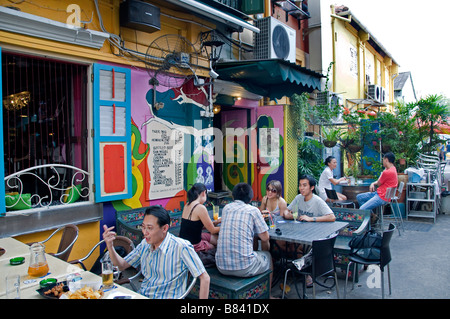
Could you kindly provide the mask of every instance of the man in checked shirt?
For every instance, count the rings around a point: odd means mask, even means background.
[[[245,183],[239,183],[233,189],[232,194],[234,201],[223,208],[222,215],[221,227],[218,240],[216,255],[216,264],[218,269],[222,274],[240,277],[251,277],[263,273],[272,268],[272,259],[269,251],[270,247],[268,227],[258,208],[248,204],[253,197],[253,191],[250,185]],[[254,236],[258,236],[261,241],[261,245],[262,251],[254,251]]]

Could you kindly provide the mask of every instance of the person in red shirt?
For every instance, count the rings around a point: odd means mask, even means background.
[[[395,159],[395,155],[391,152],[387,152],[383,157],[383,166],[385,169],[382,173],[378,180],[372,183],[369,188],[370,192],[362,193],[357,195],[356,198],[359,204],[359,209],[373,209],[385,204],[389,202],[389,200],[385,198],[387,188],[393,187],[397,187],[398,183],[397,172],[396,168],[394,165]],[[377,187],[376,191],[375,189],[376,185]]]

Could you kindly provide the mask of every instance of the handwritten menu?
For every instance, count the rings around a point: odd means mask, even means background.
[[[171,197],[183,189],[183,167],[184,145],[184,135],[181,131],[177,130],[157,121],[152,121],[147,128],[147,140],[150,145],[150,152],[148,160],[151,178],[151,183],[149,195],[150,199],[154,199]]]

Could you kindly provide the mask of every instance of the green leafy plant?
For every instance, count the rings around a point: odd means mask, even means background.
[[[298,172],[299,176],[305,174],[313,175],[316,179],[318,181],[322,172],[324,168],[324,165],[322,157],[322,153],[323,145],[318,141],[314,139],[310,138],[306,138],[299,142],[298,147]]]

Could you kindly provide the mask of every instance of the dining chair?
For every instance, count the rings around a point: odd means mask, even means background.
[[[306,299],[306,276],[311,276],[313,284],[313,297],[315,300],[316,294],[316,284],[323,287],[330,289],[336,286],[337,297],[340,298],[336,269],[334,261],[334,245],[336,240],[337,234],[336,234],[331,237],[324,239],[317,240],[312,242],[312,260],[311,265],[298,269],[296,265],[296,261],[289,263],[288,268],[285,273],[282,297],[284,299],[287,276],[290,270],[295,274],[299,274],[303,276],[303,298]],[[324,284],[329,278],[333,278],[330,274],[334,274],[334,282],[331,286],[327,286]],[[317,279],[327,276],[323,283],[319,283]]]
[[[188,269],[187,269],[183,271],[188,273],[188,280],[190,280],[189,286],[188,284],[185,291],[178,299],[184,299],[188,295],[195,285],[197,280],[197,277],[193,277],[190,273]],[[182,276],[184,275],[183,273]]]
[[[403,219],[400,210],[398,202],[404,187],[404,182],[400,182],[398,189],[394,187],[386,189],[386,193],[385,198],[391,201],[384,204],[380,207],[380,214],[381,226],[385,225],[384,224],[384,218],[388,218],[392,217],[394,219],[398,229],[399,234],[401,237],[400,229],[400,225],[404,231]],[[387,206],[390,206],[391,215],[384,215],[384,211]]]
[[[116,250],[121,246],[124,250],[124,255],[129,254],[135,247],[132,241],[128,238],[124,236],[116,236],[115,240],[113,241],[113,245]],[[121,285],[125,284],[129,284],[135,292],[138,288],[133,281],[133,280],[142,274],[138,268],[133,275],[116,280],[115,283]],[[78,264],[84,269],[82,270],[87,270],[86,265],[85,267],[84,261],[89,258],[98,247],[106,241],[101,240],[92,247],[88,254],[81,258],[74,260],[68,262],[74,264]],[[95,265],[89,270],[96,273],[99,272],[92,268],[97,267]],[[104,254],[100,251],[100,257],[96,260],[99,260]]]
[[[78,238],[79,232],[78,227],[72,224],[70,224],[60,227],[56,230],[46,239],[39,243],[45,243],[51,239],[54,235],[63,230],[60,241],[59,246],[56,253],[47,253],[60,259],[64,261],[67,261],[74,245]],[[33,243],[28,243],[29,246]]]
[[[349,200],[339,200],[336,190],[332,189],[325,189],[327,197],[327,198],[331,200],[331,202],[332,206],[336,205],[337,206],[342,206],[340,207],[351,205],[354,207],[352,208],[356,208],[355,204],[353,201]]]
[[[387,265],[388,273],[389,295],[391,295],[391,288],[390,271],[389,264],[391,260],[390,242],[393,234],[396,228],[394,224],[390,223],[388,230],[382,232],[382,238],[381,247],[379,250],[379,258],[373,258],[374,254],[369,254],[372,256],[369,258],[365,257],[352,251],[348,257],[349,261],[346,272],[346,279],[344,289],[344,299],[346,298],[348,278],[349,274],[350,265],[353,264],[353,274],[357,273],[356,272],[356,265],[359,264],[366,266],[373,265],[378,265],[381,271],[381,285],[382,299],[384,299],[384,269]],[[354,289],[355,275],[353,275],[352,290]]]

